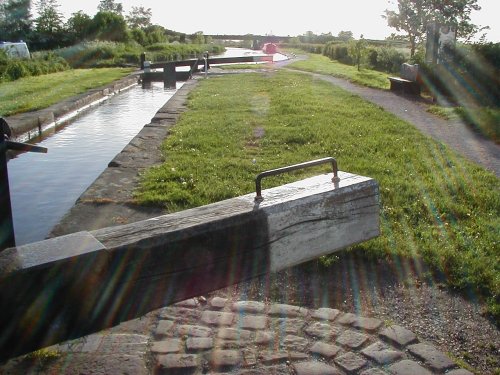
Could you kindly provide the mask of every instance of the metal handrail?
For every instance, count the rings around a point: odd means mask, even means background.
[[[258,175],[255,180],[256,184],[256,195],[255,200],[259,201],[263,200],[261,188],[261,181],[264,177],[273,176],[284,173],[296,170],[315,166],[328,163],[332,163],[333,175],[332,182],[337,182],[341,180],[338,176],[338,169],[336,160],[332,157],[327,157],[325,158],[319,159],[289,166],[276,169],[263,172]]]

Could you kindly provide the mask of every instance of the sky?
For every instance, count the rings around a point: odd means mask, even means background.
[[[126,15],[134,5],[152,9],[152,22],[168,29],[189,34],[200,31],[206,34],[244,34],[292,36],[301,35],[309,31],[319,34],[331,32],[335,36],[341,31],[352,31],[356,39],[362,34],[366,39],[383,39],[396,31],[387,26],[386,20],[382,18],[385,9],[394,9],[395,0],[313,0],[305,2],[253,0],[247,3],[238,3],[233,0],[220,0],[212,2],[196,0],[189,1],[135,0],[115,0],[123,5]],[[481,10],[470,15],[475,24],[484,26],[488,25],[491,29],[487,33],[487,41],[500,42],[500,23],[498,19],[500,12],[500,0],[478,0]],[[86,0],[81,2],[73,0],[58,0],[59,8],[66,18],[80,10],[91,16],[96,13],[99,0]]]

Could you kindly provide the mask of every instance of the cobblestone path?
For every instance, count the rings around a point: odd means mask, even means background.
[[[423,375],[432,374],[467,375],[472,373],[458,367],[448,356],[431,345],[420,341],[412,331],[397,325],[387,325],[379,319],[363,317],[329,308],[309,309],[303,307],[283,304],[267,304],[255,301],[232,301],[225,298],[215,297],[208,301],[203,298],[192,299],[161,309],[112,329],[50,348],[64,354],[41,367],[40,363],[14,360],[2,369],[5,374],[31,373],[56,374],[220,374],[262,375],[273,374],[318,375],[352,374],[369,375]]]

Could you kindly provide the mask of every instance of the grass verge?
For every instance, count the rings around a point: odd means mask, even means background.
[[[357,67],[340,63],[322,55],[316,54],[308,54],[308,60],[293,62],[286,67],[290,68],[305,71],[329,75],[340,78],[346,79],[354,83],[369,87],[380,89],[390,89],[390,84],[388,78],[390,74],[368,69],[362,69],[358,72]]]
[[[475,130],[499,144],[500,144],[500,108],[495,108],[481,107],[471,108],[459,107],[455,110],[461,118]]]
[[[0,116],[7,116],[30,111],[42,109],[75,95],[79,94],[91,89],[105,85],[123,77],[131,73],[134,69],[114,68],[104,68],[102,69],[78,69],[39,76],[23,78],[13,82],[8,82],[0,84]]]
[[[443,274],[451,286],[459,288],[469,287],[487,300],[490,312],[498,318],[500,314],[500,253],[498,243],[500,228],[500,183],[494,175],[464,159],[443,145],[424,136],[409,124],[358,97],[322,81],[297,73],[281,71],[276,73],[232,75],[205,80],[190,94],[189,108],[164,143],[163,150],[166,162],[147,171],[143,176],[136,198],[142,204],[164,206],[170,211],[181,210],[252,192],[254,188],[254,178],[261,171],[327,156],[336,157],[341,170],[375,178],[380,183],[381,203],[381,237],[356,247],[369,254],[383,258],[410,257],[421,258]],[[265,188],[299,179],[312,173],[308,171],[267,180]]]
[[[478,107],[473,108],[461,107],[442,107],[437,105],[429,106],[428,112],[435,114],[446,119],[455,119],[459,118],[466,122],[471,128],[500,145],[500,108]]]

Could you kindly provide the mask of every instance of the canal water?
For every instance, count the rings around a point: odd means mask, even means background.
[[[230,57],[251,56],[262,56],[266,54],[261,50],[255,50],[239,48],[230,48],[226,47],[226,51],[223,54],[212,57]],[[289,58],[285,55],[280,53],[274,53],[273,56],[273,62],[277,62],[286,60]]]
[[[153,83],[149,89],[143,89],[138,85],[111,98],[86,112],[64,127],[59,128],[51,135],[37,144],[48,148],[48,154],[25,153],[9,161],[8,168],[14,224],[17,245],[43,240],[91,183],[99,176],[116,154],[120,152],[167,101],[172,97],[176,90],[165,90],[162,83]],[[263,55],[262,51],[237,48],[228,48],[221,57],[229,57],[255,55]],[[274,54],[274,61],[281,61],[287,59],[286,55]],[[178,82],[177,89],[183,84]]]
[[[99,176],[116,154],[120,152],[167,101],[172,97],[176,90],[165,90],[162,83],[154,83],[149,89],[142,89],[139,85],[112,97],[89,111],[37,144],[48,148],[48,154],[24,153],[8,162],[8,167],[16,243],[20,245],[44,239],[90,184]]]

